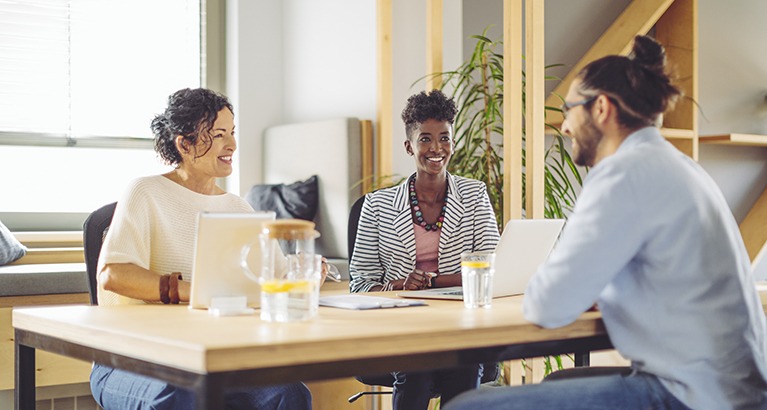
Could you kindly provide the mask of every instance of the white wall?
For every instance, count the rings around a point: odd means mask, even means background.
[[[289,123],[322,120],[338,117],[355,117],[375,120],[376,108],[376,0],[283,0],[283,25],[284,121]]]
[[[395,175],[406,176],[413,172],[414,166],[411,157],[407,156],[404,148],[405,132],[401,117],[401,113],[408,97],[423,90],[426,84],[422,81],[410,87],[417,80],[426,74],[426,1],[398,0],[393,0],[392,18],[393,22],[392,45],[392,110],[393,116],[391,125],[392,135],[392,170]]]
[[[230,190],[243,195],[255,184],[263,182],[262,155],[262,135],[266,128],[276,125],[341,117],[356,117],[375,120],[376,98],[375,0],[227,0],[227,93],[235,107],[239,148],[238,175],[229,180]]]
[[[262,180],[261,158],[262,154],[262,135],[264,128],[283,123],[283,67],[282,2],[267,0],[227,0],[227,94],[235,108],[236,133],[238,140],[238,158],[235,168],[237,176],[233,177],[228,185],[231,191],[243,195],[249,190],[252,185]]]

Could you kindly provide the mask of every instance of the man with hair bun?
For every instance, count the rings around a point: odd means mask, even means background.
[[[657,129],[661,116],[680,94],[665,72],[665,50],[651,37],[637,36],[630,56],[608,56],[588,64],[571,84],[563,106],[563,131],[572,138],[575,162],[591,168],[578,201],[555,249],[529,283],[523,304],[524,318],[547,329],[567,325],[593,306],[601,311],[605,327],[616,350],[631,361],[631,368],[581,368],[556,372],[540,384],[484,390],[460,395],[447,406],[449,410],[487,408],[520,409],[767,409],[767,345],[765,315],[750,270],[750,263],[737,224],[719,188],[700,166],[665,140]]]

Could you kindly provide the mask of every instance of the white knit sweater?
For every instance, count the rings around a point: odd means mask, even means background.
[[[101,251],[98,268],[100,272],[107,263],[131,263],[160,274],[167,274],[173,272],[182,272],[185,280],[190,280],[191,276],[197,219],[200,212],[254,212],[252,208],[245,200],[231,193],[216,195],[203,195],[190,190],[160,175],[137,178],[133,181],[117,204],[116,211]],[[98,293],[99,305],[134,304],[142,304],[144,301],[128,298],[105,290],[99,282]]]

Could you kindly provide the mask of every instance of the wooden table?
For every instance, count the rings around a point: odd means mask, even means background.
[[[245,386],[326,379],[401,370],[416,370],[451,367],[463,364],[605,349],[611,346],[598,313],[585,313],[572,325],[548,331],[525,321],[521,312],[522,297],[508,297],[494,300],[492,309],[465,309],[459,301],[428,301],[429,306],[361,311],[355,311],[321,307],[318,318],[307,322],[283,324],[262,322],[257,316],[212,317],[206,311],[190,310],[184,306],[149,305],[110,307],[75,306],[15,309],[13,313],[16,348],[16,408],[32,409],[35,401],[35,348],[124,369],[165,380],[170,383],[190,389],[197,395],[197,408],[221,409],[226,389]]]

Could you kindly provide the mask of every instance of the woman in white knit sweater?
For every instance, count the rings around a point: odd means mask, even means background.
[[[155,136],[154,146],[160,158],[175,168],[166,174],[139,178],[132,183],[119,201],[99,259],[98,290],[99,305],[155,303],[176,303],[188,301],[190,290],[189,276],[191,271],[196,221],[199,212],[254,212],[245,200],[218,187],[215,179],[229,176],[232,171],[232,156],[237,147],[234,132],[233,109],[227,98],[207,89],[183,89],[170,96],[166,110],[152,121],[151,127]],[[95,364],[91,376],[91,390],[97,402],[106,409],[182,409],[194,407],[194,397],[190,392],[151,378]],[[286,385],[269,386],[231,393],[226,396],[227,408],[248,409],[311,409],[311,394],[302,382]]]

